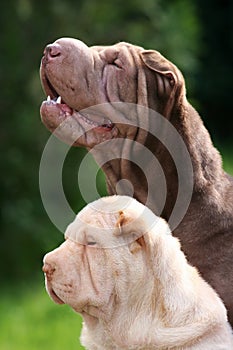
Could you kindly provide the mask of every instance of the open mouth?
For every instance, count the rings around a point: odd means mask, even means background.
[[[47,95],[47,99],[43,103],[47,108],[52,107],[57,109],[59,113],[63,115],[64,118],[70,117],[72,116],[77,118],[80,123],[91,127],[101,131],[110,131],[114,128],[114,124],[109,119],[102,115],[99,115],[99,113],[95,113],[95,108],[92,108],[81,111],[76,110],[69,106],[58,93],[47,77],[43,71],[42,76],[42,83],[44,87],[44,91],[45,91]]]
[[[59,298],[59,297],[52,288],[51,290],[50,288],[49,293],[54,302],[58,304],[64,304],[63,300]]]

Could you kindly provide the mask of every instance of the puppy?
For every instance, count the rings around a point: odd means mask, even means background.
[[[113,196],[100,199],[86,206],[68,227],[65,233],[66,240],[62,245],[45,256],[43,270],[45,274],[47,291],[53,300],[59,304],[67,303],[84,318],[81,342],[88,350],[121,350],[125,349],[140,350],[233,350],[233,335],[227,320],[226,309],[216,293],[200,276],[195,268],[189,265],[180,247],[179,241],[173,237],[166,222],[153,214],[150,210],[136,200],[126,196]]]

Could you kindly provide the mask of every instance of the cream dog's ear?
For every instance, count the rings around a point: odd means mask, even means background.
[[[117,220],[116,225],[117,231],[114,233],[117,235],[125,235],[125,239],[128,240],[129,247],[130,253],[134,254],[143,248],[145,245],[144,239],[142,235],[143,235],[143,229],[142,231],[139,223],[135,224],[138,230],[138,233],[135,229],[134,220],[128,213],[126,214],[123,210],[119,211],[119,216]],[[123,231],[123,226],[127,226],[124,232]]]
[[[119,215],[118,219],[116,223],[116,226],[119,228],[121,228],[125,221],[126,221],[126,217],[123,211],[119,211]]]
[[[119,236],[122,232],[122,227],[125,225],[129,224],[132,220],[129,215],[126,215],[124,211],[120,210],[119,213],[118,220],[117,218],[116,224],[115,226],[119,229],[118,234]]]
[[[126,219],[125,215],[123,211],[119,211],[119,216],[116,223],[116,227],[120,230],[118,231],[116,231],[116,235],[121,235],[122,233],[122,228],[123,224]]]

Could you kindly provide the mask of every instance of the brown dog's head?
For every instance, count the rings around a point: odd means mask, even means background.
[[[136,106],[140,105],[151,108],[168,118],[176,103],[185,96],[185,91],[183,78],[180,72],[175,66],[156,51],[148,50],[126,43],[121,43],[111,46],[99,46],[89,47],[79,40],[68,38],[61,38],[46,47],[42,59],[40,73],[43,87],[48,99],[42,103],[41,110],[42,119],[47,128],[52,132],[56,131],[57,136],[70,143],[87,147],[92,147],[100,142],[114,138],[118,135],[124,137],[130,134],[130,138],[135,138],[136,128],[131,129],[130,124],[132,118],[139,119],[143,116],[137,116]],[[122,106],[119,102],[128,104],[127,110],[122,110]]]

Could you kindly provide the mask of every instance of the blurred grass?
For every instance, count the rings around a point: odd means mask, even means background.
[[[81,317],[66,305],[59,306],[52,302],[47,294],[43,285],[44,283],[42,279],[30,286],[20,286],[8,287],[1,291],[0,298],[0,334],[0,350],[63,350],[65,349],[74,350],[84,349],[80,344],[79,339],[81,328]]]

